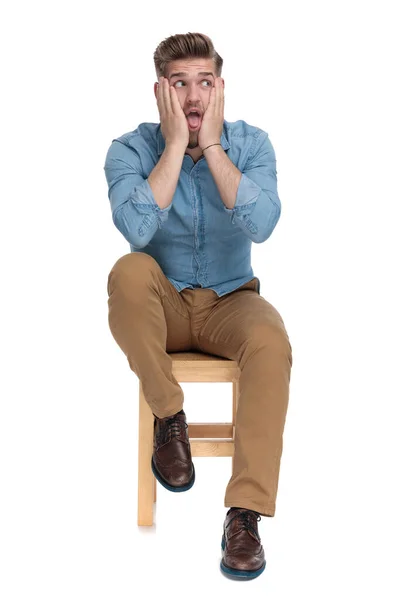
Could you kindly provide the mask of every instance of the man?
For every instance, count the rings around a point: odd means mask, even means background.
[[[146,399],[154,415],[153,473],[162,486],[174,492],[186,491],[193,486],[195,478],[183,402],[183,392],[171,371],[172,361],[167,353],[195,350],[237,360],[241,370],[232,476],[227,485],[224,505],[229,508],[223,526],[221,570],[229,576],[249,580],[263,573],[266,562],[257,524],[262,516],[274,516],[292,362],[292,349],[281,315],[260,293],[260,282],[251,268],[251,242],[262,243],[272,234],[280,216],[281,206],[277,191],[275,154],[267,133],[243,121],[227,122],[224,118],[224,81],[221,77],[222,59],[216,52],[209,37],[196,32],[168,37],[155,50],[154,59],[158,81],[154,88],[161,123],[143,123],[135,130],[113,140],[106,157],[105,169],[114,224],[130,244],[131,252],[117,260],[108,277],[109,326],[115,339],[127,357],[130,367],[141,380]]]

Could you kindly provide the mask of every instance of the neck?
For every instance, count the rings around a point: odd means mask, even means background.
[[[192,158],[194,160],[198,160],[203,154],[201,148],[197,146],[195,149],[186,148],[185,154],[189,154]]]

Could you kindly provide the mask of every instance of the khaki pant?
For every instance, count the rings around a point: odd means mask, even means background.
[[[205,288],[187,289],[178,292],[152,257],[142,252],[131,252],[117,260],[108,277],[109,324],[112,335],[128,359],[130,367],[141,381],[146,399],[153,413],[161,418],[174,414],[183,408],[184,397],[182,388],[171,373],[172,360],[166,352],[200,351],[236,360],[241,370],[232,475],[227,485],[224,503],[225,507],[236,506],[255,510],[265,516],[274,517],[283,442],[283,433],[288,404],[290,376],[292,364],[292,350],[283,321],[277,310],[258,293],[256,278],[220,298],[213,290]]]

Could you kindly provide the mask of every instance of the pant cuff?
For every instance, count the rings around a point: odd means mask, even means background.
[[[238,500],[225,501],[224,506],[228,508],[233,506],[237,507],[246,508],[250,510],[255,510],[263,516],[269,517],[273,517],[275,514],[275,505],[271,505],[269,506],[265,505],[261,505],[249,499],[243,500],[238,499]]]

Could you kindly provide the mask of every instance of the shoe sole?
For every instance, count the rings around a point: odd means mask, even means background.
[[[234,579],[253,579],[261,574],[265,570],[266,564],[266,560],[262,567],[256,570],[244,570],[234,569],[225,565],[222,558],[220,565],[220,567],[224,574],[230,576]],[[221,547],[223,551],[225,548],[225,541],[223,536],[222,538]]]
[[[173,486],[163,479],[161,475],[156,468],[154,462],[153,458],[152,456],[151,465],[152,471],[158,482],[165,488],[170,491],[175,492],[181,492],[189,490],[193,485],[195,481],[195,472],[194,465],[192,462],[193,468],[193,474],[191,480],[186,484],[182,486]]]

